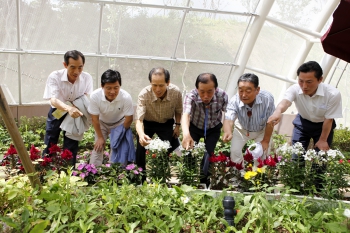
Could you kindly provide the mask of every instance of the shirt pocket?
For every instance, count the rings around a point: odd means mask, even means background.
[[[319,105],[321,106],[316,106],[312,109],[314,110],[312,115],[314,115],[320,117],[324,117],[326,113],[327,109],[325,105]]]

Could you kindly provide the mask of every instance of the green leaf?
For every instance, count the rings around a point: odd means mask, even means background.
[[[43,233],[45,229],[48,225],[50,222],[48,220],[44,220],[34,226],[32,230],[31,229],[30,233]]]
[[[338,233],[348,232],[348,230],[346,226],[342,224],[333,222],[331,223],[325,223],[325,227],[331,232],[335,233],[340,232]]]
[[[9,191],[8,194],[8,200],[11,200],[15,198],[19,192],[17,191],[19,190],[13,190],[13,189]]]
[[[29,212],[27,208],[24,208],[24,210],[22,214],[22,222],[27,223],[27,222],[29,218]]]
[[[20,228],[19,224],[18,224],[11,219],[12,218],[6,217],[1,217],[0,215],[0,220],[6,224],[7,225],[13,228],[18,229]]]

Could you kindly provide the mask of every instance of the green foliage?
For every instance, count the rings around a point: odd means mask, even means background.
[[[342,123],[341,125],[340,123],[340,127],[334,130],[334,135],[332,145],[332,147],[337,149],[341,151],[345,155],[347,159],[350,159],[350,129],[347,127],[343,127]]]

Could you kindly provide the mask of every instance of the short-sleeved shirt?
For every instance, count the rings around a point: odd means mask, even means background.
[[[274,101],[274,97],[269,91],[261,90],[256,97],[252,108],[245,104],[241,101],[238,93],[231,98],[229,102],[227,107],[227,111],[225,114],[225,119],[234,121],[238,118],[239,123],[241,124],[243,128],[252,132],[257,132],[263,130],[265,127],[268,119],[273,113],[275,109]],[[252,114],[249,120],[247,113],[250,110]]]
[[[297,109],[302,118],[306,119],[312,122],[322,122],[326,119],[342,118],[342,101],[340,92],[334,87],[328,84],[320,83],[315,94],[311,97],[308,95],[303,94],[302,90],[298,84],[293,85],[287,89],[284,95],[284,99],[295,103]]]
[[[132,98],[130,94],[126,90],[120,89],[118,94],[116,98],[111,102],[106,99],[104,92],[102,88],[97,88],[90,96],[90,104],[88,108],[88,112],[93,115],[99,115],[99,119],[103,122],[108,124],[112,124],[116,123],[126,116],[130,116],[134,114]]]
[[[68,82],[67,69],[63,69],[52,72],[47,80],[43,98],[47,100],[54,97],[65,103],[66,101],[72,102],[79,97],[85,94],[90,94],[93,90],[93,86],[92,79],[91,75],[85,72],[82,72],[73,85],[69,80]]]
[[[222,120],[222,112],[226,111],[228,101],[228,97],[226,93],[220,88],[216,88],[214,95],[207,107],[202,101],[196,88],[192,90],[185,96],[183,107],[184,108],[183,113],[186,113],[190,115],[190,122],[195,126],[200,129],[204,129],[205,116],[206,108],[208,108],[208,114],[207,129],[210,129],[218,125]]]
[[[136,119],[141,121],[145,120],[148,121],[152,121],[160,123],[164,123],[170,119],[174,118],[175,113],[180,114],[182,113],[182,95],[180,89],[175,85],[170,83],[167,87],[166,95],[163,99],[157,98],[152,90],[152,86],[150,85],[142,89],[138,96],[138,100],[136,114]]]

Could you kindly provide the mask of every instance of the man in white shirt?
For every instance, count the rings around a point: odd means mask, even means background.
[[[322,82],[323,76],[322,78],[323,73],[322,69],[318,63],[314,61],[310,61],[301,65],[297,71],[298,79],[298,84],[295,84],[288,88],[283,99],[278,105],[273,113],[268,120],[268,123],[272,122],[275,124],[279,123],[282,113],[286,111],[291,105],[294,100],[298,113],[293,122],[294,126],[292,139],[292,143],[301,142],[305,150],[306,150],[312,137],[316,149],[325,151],[329,150],[333,139],[333,131],[336,126],[334,119],[342,117],[342,102],[340,92],[335,88]]]
[[[105,142],[109,133],[118,126],[123,124],[125,129],[129,129],[130,126],[133,120],[133,114],[134,112],[132,98],[130,94],[121,88],[121,76],[119,72],[114,70],[109,69],[103,73],[101,77],[101,88],[93,91],[90,97],[90,103],[88,110],[92,118],[92,123],[95,130],[95,142],[94,149],[91,154],[90,163],[100,167],[103,161],[103,153],[105,146]]]
[[[86,94],[90,94],[93,89],[92,78],[90,74],[82,71],[85,63],[85,57],[81,52],[74,50],[65,52],[63,66],[64,64],[65,69],[52,72],[49,76],[47,80],[43,98],[47,100],[50,100],[51,108],[48,114],[46,128],[45,143],[47,147],[44,149],[43,154],[49,154],[49,149],[53,144],[57,144],[61,130],[60,126],[66,115],[65,115],[58,119],[57,119],[51,114],[57,109],[67,112],[72,118],[78,118],[84,114],[71,104],[74,100]],[[66,137],[64,132],[63,148],[71,151],[73,155],[72,165],[75,165],[76,161],[76,155],[78,151],[78,141]]]

